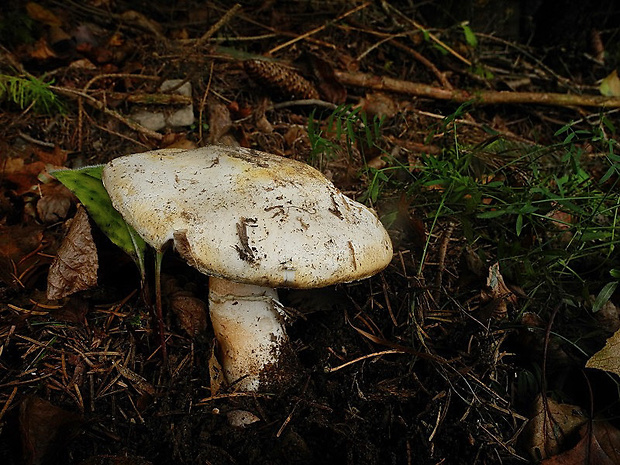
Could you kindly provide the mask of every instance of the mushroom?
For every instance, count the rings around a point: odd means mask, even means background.
[[[210,277],[209,286],[210,317],[219,346],[222,365],[227,381],[236,383],[239,389],[252,391],[269,385],[267,372],[273,374],[269,367],[277,370],[287,339],[276,288],[315,288],[367,278],[385,268],[392,258],[392,246],[388,234],[372,210],[344,195],[318,171],[306,164],[279,156],[250,149],[215,145],[191,150],[159,150],[129,155],[112,160],[103,169],[102,180],[114,206],[147,243],[161,252],[171,240],[176,250],[189,264]]]

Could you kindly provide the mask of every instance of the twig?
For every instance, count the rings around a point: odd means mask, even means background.
[[[207,41],[225,24],[241,9],[241,5],[237,3],[231,8],[206,32],[194,43],[194,48],[198,48],[204,44]]]
[[[4,416],[9,408],[11,403],[13,400],[18,390],[18,387],[14,387],[5,404],[0,412],[0,422]]]
[[[387,350],[370,354],[365,355],[352,360],[341,365],[336,367],[326,367],[325,370],[326,373],[332,373],[346,367],[366,359],[380,356],[390,354],[405,354],[406,352],[401,350],[395,349]]]
[[[55,148],[56,144],[48,142],[41,141],[32,137],[25,133],[21,131],[20,130],[19,135],[19,136],[26,141],[36,145],[39,145],[48,148]]]
[[[362,73],[352,73],[340,71],[335,71],[335,75],[339,82],[345,85],[374,89],[440,100],[452,101],[458,103],[472,102],[478,105],[519,104],[535,104],[557,106],[567,106],[615,108],[620,107],[620,98],[590,95],[579,95],[555,93],[520,92],[475,90],[469,91],[458,89],[446,89],[409,81],[398,80],[393,78]]]
[[[207,98],[211,88],[212,78],[213,76],[214,62],[212,60],[209,75],[209,77],[205,91],[200,102],[199,111],[199,141],[202,142],[203,136],[203,116]]]
[[[471,61],[467,59],[454,50],[438,38],[433,34],[429,32],[427,28],[423,27],[422,25],[411,19],[407,16],[391,5],[385,1],[385,5],[391,10],[399,15],[403,19],[412,25],[417,29],[421,31],[425,31],[430,39],[438,45],[446,50],[461,61],[471,67]]]
[[[450,222],[447,229],[445,231],[441,240],[438,257],[438,269],[435,282],[435,289],[433,295],[433,300],[437,303],[439,299],[440,293],[441,288],[443,280],[443,276],[445,269],[445,261],[447,250],[455,225],[453,222]]]
[[[88,81],[86,85],[82,89],[82,91],[85,92],[90,89],[90,88],[96,81],[104,79],[115,79],[119,78],[126,79],[138,79],[154,81],[160,81],[163,79],[158,76],[146,75],[142,75],[126,73],[107,73],[105,74],[100,74],[94,77]]]
[[[445,88],[449,89],[453,89],[453,87],[446,77],[444,73],[439,70],[434,64],[419,52],[401,43],[394,39],[390,39],[390,44],[410,54],[418,61],[428,68],[438,79]]]
[[[317,99],[302,99],[300,100],[295,100],[276,103],[271,105],[266,108],[266,111],[285,108],[293,106],[310,106],[310,105],[323,107],[334,110],[338,107],[333,103]]]
[[[212,401],[237,397],[271,397],[274,395],[268,393],[246,392],[234,392],[232,393],[210,396],[202,399],[195,404],[195,406],[203,406]]]
[[[50,89],[60,94],[70,98],[82,98],[87,103],[97,109],[104,112],[104,113],[117,119],[132,129],[154,139],[160,141],[163,139],[163,135],[147,128],[122,116],[117,112],[108,108],[105,104],[91,96],[82,92],[69,88],[57,86],[49,86]]]
[[[106,98],[125,101],[125,102],[142,104],[157,105],[188,105],[192,103],[192,98],[189,96],[177,94],[159,93],[134,93],[112,92],[105,92]]]
[[[278,51],[284,48],[319,32],[328,27],[329,23],[327,23],[314,29],[296,37],[280,45],[275,47],[267,52],[267,57]],[[372,2],[366,2],[344,13],[333,20],[334,23],[354,13],[369,6]]]

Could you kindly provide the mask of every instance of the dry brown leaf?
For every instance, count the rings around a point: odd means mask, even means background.
[[[207,326],[207,306],[205,302],[198,298],[181,292],[176,292],[170,298],[170,306],[178,318],[183,329],[187,332],[189,336],[194,337],[206,330]]]
[[[557,403],[548,397],[544,403],[543,398],[540,394],[535,401],[534,412],[524,434],[526,441],[525,446],[535,460],[545,459],[557,454],[563,449],[565,438],[575,431],[587,421],[585,414],[578,406]]]
[[[58,146],[55,146],[51,152],[36,148],[33,149],[35,154],[40,161],[46,164],[49,164],[55,167],[63,167],[67,160],[68,151],[62,149]]]
[[[40,258],[35,252],[38,248],[42,246],[43,236],[43,225],[38,225],[28,226],[17,225],[13,226],[6,226],[0,227],[0,280],[9,286],[16,288],[21,287],[24,282],[20,282],[18,278],[24,279],[24,275],[28,269],[34,270],[39,267],[44,265]]]
[[[46,165],[41,160],[26,164],[22,158],[16,157],[6,159],[1,166],[1,173],[6,181],[8,181],[16,195],[22,195],[25,193],[33,191],[33,186],[38,185],[38,175],[45,170]]]
[[[40,220],[45,223],[54,223],[65,219],[73,202],[74,196],[65,186],[57,182],[50,182],[40,186],[41,197],[36,204],[37,212]]]
[[[487,318],[490,317],[497,319],[504,318],[507,314],[508,303],[515,304],[517,300],[513,292],[506,286],[499,268],[499,263],[494,263],[489,269],[487,280],[487,289],[482,292],[482,300],[488,302],[483,309],[483,317]]]
[[[56,15],[46,8],[37,3],[33,2],[28,2],[26,5],[26,11],[29,17],[34,20],[45,24],[49,26],[61,26],[62,22]]]
[[[220,143],[224,145],[231,145],[229,141],[230,138],[234,139],[230,133],[232,126],[232,121],[229,110],[224,104],[212,102],[209,106],[209,134],[208,139],[209,143]]]
[[[167,148],[192,149],[197,148],[196,142],[192,141],[187,138],[185,134],[174,133],[164,134],[161,144],[162,148]]]
[[[37,42],[32,45],[29,50],[29,55],[34,59],[40,60],[44,60],[57,57],[56,53],[51,49],[45,37],[41,37]]]
[[[571,449],[563,453],[542,461],[540,465],[616,465],[620,463],[620,431],[613,427],[608,422],[593,422],[591,430],[588,425],[583,425],[580,430],[580,434],[581,440]]]
[[[620,330],[614,333],[607,341],[605,347],[591,357],[586,363],[586,368],[594,368],[620,375]]]
[[[26,398],[21,404],[19,415],[20,430],[24,456],[24,462],[28,465],[37,465],[45,462],[45,458],[70,437],[70,432],[78,427],[82,421],[78,415],[55,406],[49,402],[36,396]]]
[[[57,300],[73,293],[91,288],[97,284],[98,256],[93,240],[89,220],[85,209],[79,207],[70,227],[66,237],[61,245],[48,273],[47,296],[49,300]]]
[[[376,92],[367,94],[365,98],[361,99],[360,103],[364,111],[371,116],[385,117],[390,118],[395,116],[399,112],[398,104],[389,95],[382,93]]]
[[[611,300],[607,300],[594,315],[601,328],[606,331],[611,333],[620,330],[620,310]],[[590,295],[591,302],[594,303],[596,299],[596,295]]]

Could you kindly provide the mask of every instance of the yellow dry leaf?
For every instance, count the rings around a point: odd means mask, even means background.
[[[578,406],[559,403],[550,398],[543,398],[540,394],[535,401],[531,418],[525,429],[523,438],[525,446],[535,460],[539,460],[554,456],[562,451],[566,441],[588,420],[586,415]]]
[[[610,97],[620,97],[620,78],[618,75],[617,70],[614,69],[608,76],[603,79],[599,87],[599,90],[602,95]]]
[[[49,26],[61,26],[62,24],[61,20],[53,13],[51,11],[35,2],[28,2],[26,5],[26,10],[29,17],[34,20],[45,24]]]
[[[586,363],[586,367],[590,368],[594,368],[620,375],[620,330],[607,340],[605,347],[591,357]]]

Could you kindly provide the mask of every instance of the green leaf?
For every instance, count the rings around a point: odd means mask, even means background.
[[[131,226],[127,224],[119,212],[113,207],[109,196],[101,180],[103,165],[98,165],[72,170],[55,170],[50,173],[76,195],[100,229],[112,242],[135,259],[142,270],[146,246],[145,242]]]
[[[476,48],[478,44],[477,38],[472,30],[469,26],[468,24],[461,24],[465,37],[466,41],[468,45],[474,48]]]
[[[523,225],[523,214],[519,214],[517,217],[516,224],[516,232],[517,236],[520,236],[522,231]]]
[[[614,281],[606,284],[601,290],[595,300],[592,310],[593,314],[597,312],[602,308],[605,303],[607,303],[615,291],[618,285],[618,281]]]
[[[485,219],[498,218],[496,217],[502,216],[510,212],[503,210],[490,210],[477,215],[478,218]]]

